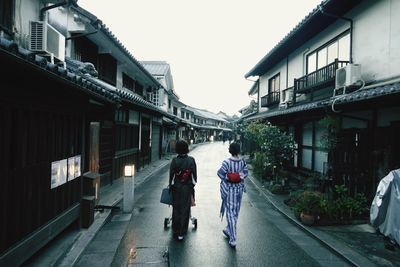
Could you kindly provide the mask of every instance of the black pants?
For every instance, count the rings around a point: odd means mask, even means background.
[[[173,234],[176,235],[182,236],[187,233],[190,216],[191,202],[191,196],[193,191],[193,187],[191,185],[183,183],[175,183],[172,188],[173,198],[173,203],[172,224]]]

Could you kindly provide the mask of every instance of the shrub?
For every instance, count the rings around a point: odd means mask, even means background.
[[[304,191],[299,197],[297,202],[294,207],[295,212],[303,212],[307,214],[315,215],[319,215],[321,213],[321,209],[325,201],[321,193],[316,191]]]
[[[271,193],[276,194],[281,194],[285,193],[284,186],[281,184],[275,184],[273,185],[272,185],[270,189]]]
[[[354,197],[348,196],[348,189],[343,185],[336,185],[335,188],[336,198],[327,202],[325,206],[322,209],[322,215],[328,219],[332,220],[336,222],[342,222],[351,220],[361,218],[367,214],[369,210],[367,199],[364,194],[359,193]]]
[[[265,123],[259,122],[252,122],[246,127],[245,134],[246,138],[251,139],[255,141],[260,152],[262,152],[265,157],[265,169],[269,170],[272,174],[275,179],[276,176],[287,162],[292,159],[295,145],[293,136],[282,131],[276,126],[271,125],[269,122]]]
[[[255,152],[254,154],[254,158],[252,162],[253,171],[254,173],[258,178],[262,178],[267,179],[266,172],[266,163],[265,165],[266,158],[265,154],[261,152]]]

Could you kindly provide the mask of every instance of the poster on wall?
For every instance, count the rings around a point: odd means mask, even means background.
[[[69,158],[68,159],[68,181],[70,181],[74,179],[75,177],[75,157],[71,157]]]
[[[62,185],[67,182],[67,176],[68,170],[67,159],[64,159],[59,161],[60,165],[60,173],[58,182],[58,186]]]
[[[52,189],[58,186],[59,177],[60,173],[60,162],[58,161],[56,161],[51,163],[51,189]]]
[[[74,168],[75,174],[75,178],[81,176],[81,155],[77,155],[76,157],[75,155],[75,161]]]

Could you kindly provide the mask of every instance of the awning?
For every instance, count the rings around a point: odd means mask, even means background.
[[[162,124],[165,125],[169,126],[173,126],[177,125],[177,123],[170,119],[166,117],[163,117],[162,120]]]

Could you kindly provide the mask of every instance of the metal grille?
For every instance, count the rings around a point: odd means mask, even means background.
[[[44,36],[44,24],[41,22],[37,22],[31,21],[30,26],[30,40],[29,49],[32,51],[44,51],[44,42],[43,44]]]

